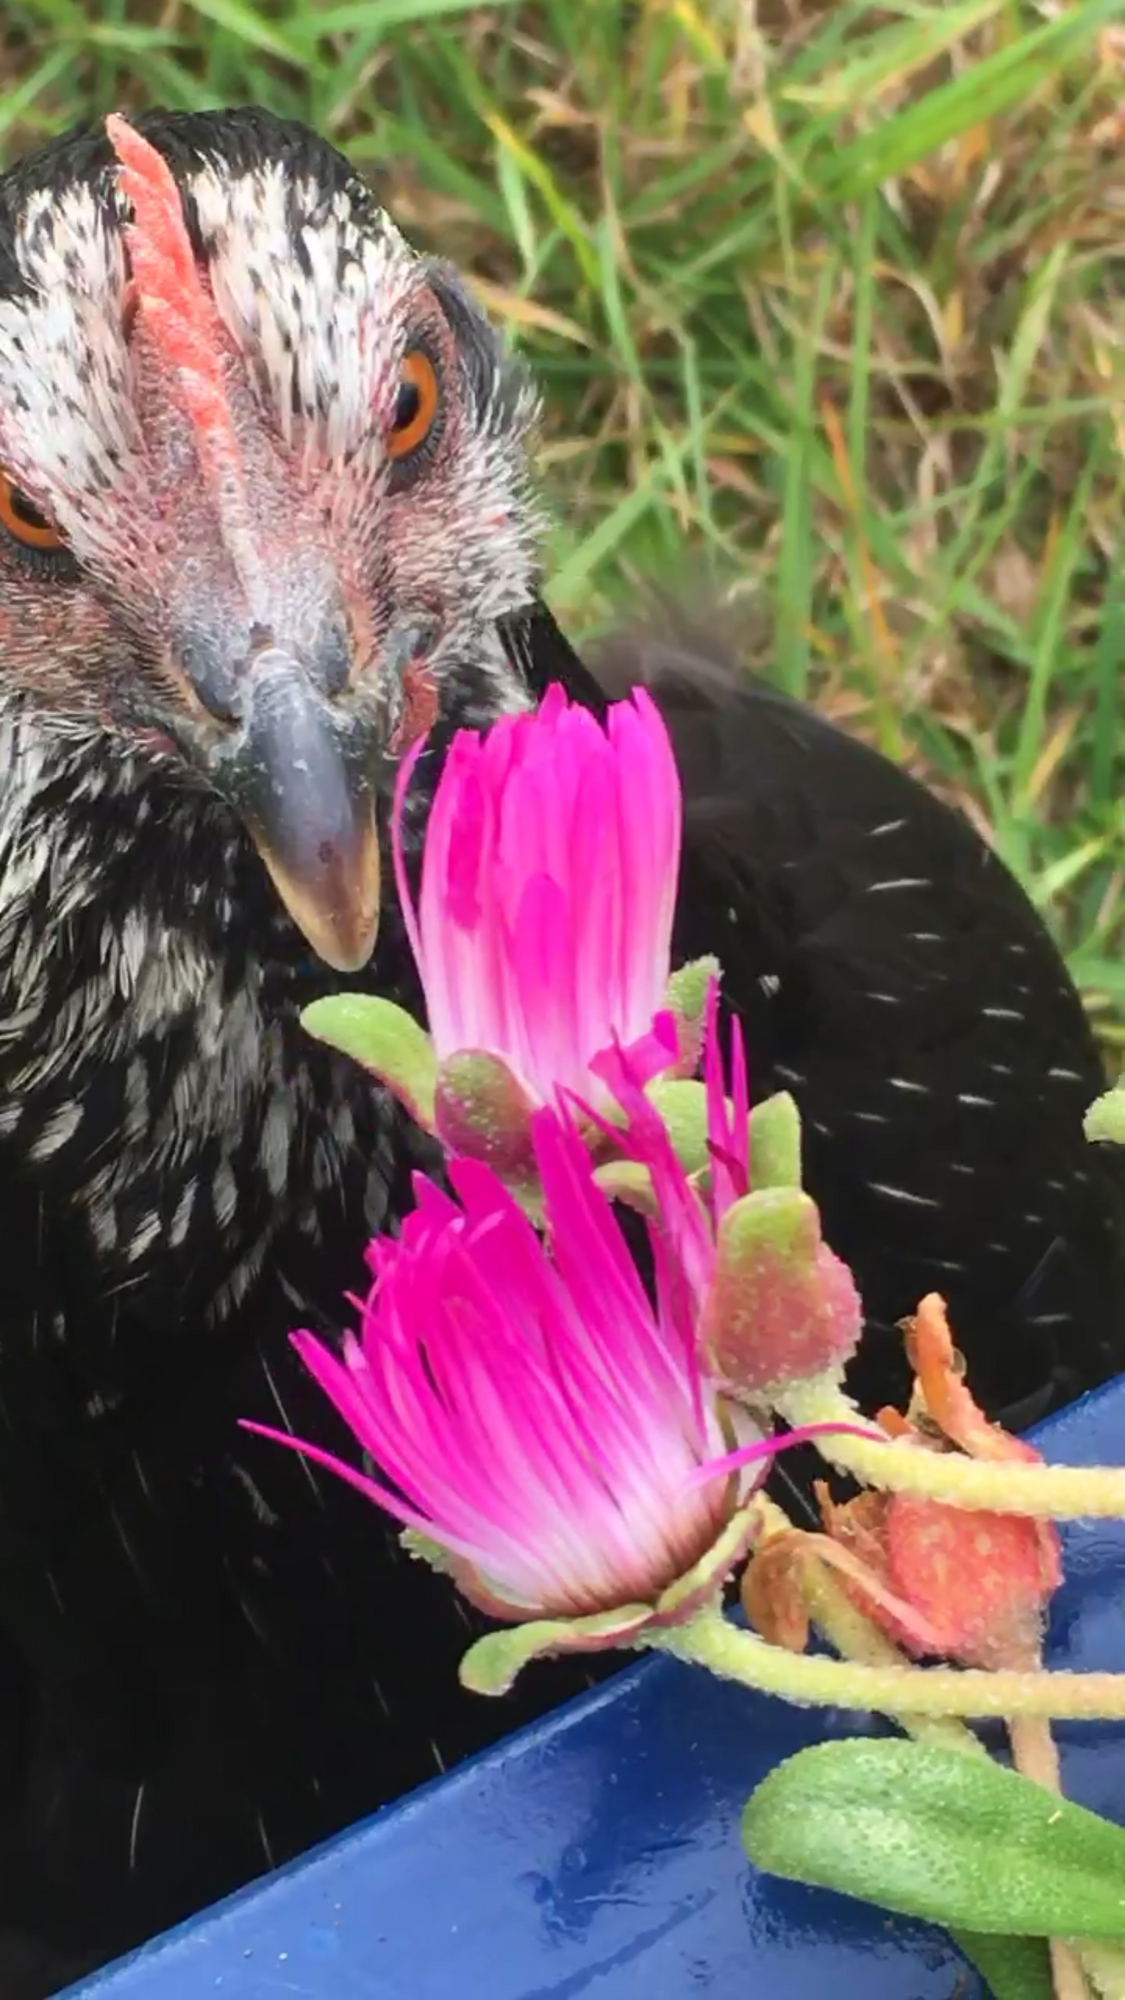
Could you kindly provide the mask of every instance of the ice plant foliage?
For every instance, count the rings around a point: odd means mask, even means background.
[[[647,1171],[657,1217],[676,1216],[685,1266],[693,1286],[710,1368],[733,1396],[765,1400],[798,1380],[838,1376],[858,1344],[862,1321],[861,1304],[850,1271],[823,1241],[817,1207],[799,1185],[799,1144],[780,1148],[781,1172],[755,1184],[755,1119],[777,1107],[765,1106],[751,1118],[741,1023],[731,1022],[729,1063],[724,1063],[719,1024],[719,981],[711,979],[706,1000],[702,1084],[678,1087],[699,1092],[703,1121],[705,1169],[688,1180],[671,1145],[658,1094],[654,1103],[642,1090],[629,1062],[612,1053],[595,1065],[626,1117],[619,1144],[629,1159]],[[788,1114],[796,1128],[796,1111],[790,1104]]]
[[[436,792],[427,831],[418,904],[411,902],[401,842],[401,815],[417,751],[401,767],[396,801],[396,871],[438,1060],[465,1051],[485,1051],[503,1060],[535,1104],[552,1103],[560,1086],[587,1097],[598,1092],[591,1061],[617,1040],[651,1069],[668,1066],[665,1047],[650,1041],[653,1019],[666,1005],[681,833],[680,784],[664,723],[643,689],[610,708],[605,728],[553,686],[537,711],[503,718],[483,737],[467,730],[455,736]]]
[[[706,1334],[714,1367],[733,1392],[767,1396],[778,1384],[840,1372],[857,1348],[862,1326],[862,1307],[850,1270],[823,1240],[817,1206],[799,1185],[755,1187],[749,1148],[750,1123],[746,1069],[740,1023],[732,1022],[729,1104],[718,1033],[718,988],[713,984],[709,998],[704,1073],[707,1096],[713,1215],[716,1234],[716,1268],[706,1311]]]

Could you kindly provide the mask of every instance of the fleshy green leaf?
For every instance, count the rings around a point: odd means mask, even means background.
[[[851,1739],[803,1750],[771,1773],[748,1801],[742,1824],[744,1846],[755,1865],[768,1872],[837,1890],[901,1913],[984,1934],[1125,1938],[1125,1831],[994,1762],[932,1745]]]
[[[801,1275],[812,1268],[821,1239],[818,1211],[811,1197],[792,1185],[756,1189],[732,1203],[721,1220],[719,1235],[720,1256],[729,1256],[733,1272],[743,1263],[753,1272],[764,1253]]]
[[[688,1174],[700,1173],[710,1167],[707,1139],[707,1113],[706,1092],[703,1084],[695,1080],[678,1078],[659,1078],[648,1085],[646,1094],[664,1123],[677,1158]]]
[[[750,1145],[749,1160],[749,1183],[752,1191],[780,1187],[800,1188],[802,1175],[800,1118],[795,1101],[789,1093],[779,1093],[753,1108],[749,1120]]]
[[[651,1174],[648,1168],[635,1161],[608,1161],[594,1170],[594,1180],[610,1200],[622,1202],[647,1218],[655,1219],[658,1211]]]
[[[710,1549],[690,1568],[661,1593],[655,1609],[656,1622],[661,1625],[684,1624],[709,1601],[719,1607],[723,1584],[745,1555],[760,1531],[760,1516],[752,1504],[735,1511]]]
[[[985,1980],[992,2000],[1054,2000],[1054,1988],[1047,1942],[1042,1938],[990,1935],[955,1930],[954,1942]]]
[[[756,1188],[729,1207],[718,1225],[716,1270],[706,1306],[703,1334],[720,1377],[737,1392],[774,1396],[784,1385],[841,1369],[854,1352],[862,1329],[862,1310],[851,1275],[823,1244],[818,1211],[813,1200],[798,1187]]]
[[[1117,1086],[1096,1099],[1085,1115],[1084,1129],[1086,1140],[1125,1144],[1125,1087]]]
[[[713,956],[708,955],[687,963],[670,977],[666,991],[666,1003],[669,1009],[690,1023],[701,1022],[705,1013],[708,993],[712,980],[721,977],[719,961]]]
[[[425,1130],[434,1130],[434,1096],[437,1068],[431,1040],[411,1015],[390,1001],[374,995],[338,994],[314,1001],[301,1012],[302,1025],[310,1035],[350,1057],[381,1079]]]
[[[693,1077],[701,1056],[707,997],[712,981],[721,976],[718,960],[710,955],[688,963],[671,976],[666,990],[665,1005],[676,1016],[679,1051],[675,1072],[683,1078]]]
[[[534,1620],[489,1633],[472,1645],[460,1661],[459,1676],[463,1686],[471,1692],[493,1696],[508,1692],[522,1669],[534,1659],[570,1651],[600,1651],[627,1644],[652,1620],[651,1605],[627,1605],[602,1613],[571,1619]]]
[[[400,1544],[411,1557],[425,1562],[439,1574],[452,1575],[454,1568],[453,1560],[445,1546],[417,1530],[403,1529],[399,1536]]]
[[[795,1100],[787,1093],[781,1093],[755,1107],[749,1117],[749,1178],[752,1191],[780,1188],[801,1188],[801,1126]],[[646,1093],[663,1120],[678,1158],[688,1174],[706,1173],[710,1168],[706,1089],[697,1079],[662,1076],[649,1084]]]

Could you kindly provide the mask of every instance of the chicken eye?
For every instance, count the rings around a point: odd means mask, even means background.
[[[7,475],[0,473],[0,526],[23,546],[47,552],[61,549],[64,545],[63,539],[48,519]]]
[[[400,460],[417,450],[430,434],[438,413],[440,399],[437,372],[433,362],[420,350],[413,350],[404,359],[387,442],[388,454],[392,460]]]

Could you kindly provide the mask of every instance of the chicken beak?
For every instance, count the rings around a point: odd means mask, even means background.
[[[289,914],[319,957],[338,972],[357,972],[372,956],[379,923],[380,865],[373,784],[374,751],[369,729],[326,699],[297,661],[278,648],[259,653],[244,687],[238,724],[215,745],[208,760],[210,776],[241,817]]]

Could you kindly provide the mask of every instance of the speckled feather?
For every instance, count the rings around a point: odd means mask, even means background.
[[[295,1321],[332,1327],[369,1230],[395,1224],[424,1147],[382,1095],[298,1030],[299,1006],[341,983],[312,956],[280,908],[257,855],[230,812],[150,730],[153,709],[182,699],[173,642],[186,575],[222,606],[230,524],[204,504],[158,371],[122,337],[124,215],[103,134],[52,145],[0,181],[0,456],[70,539],[71,553],[35,562],[0,543],[0,1200],[0,1992],[29,2000],[396,1794],[575,1683],[545,1668],[503,1705],[469,1700],[454,1685],[465,1616],[443,1582],[401,1556],[392,1531],[341,1485],[234,1429],[248,1415],[344,1445],[285,1345]],[[1077,1119],[1101,1076],[1077,1000],[1034,912],[968,828],[885,762],[770,692],[735,680],[710,637],[623,641],[605,676],[652,678],[673,730],[688,795],[680,952],[718,949],[747,1028],[755,1092],[792,1086],[807,1117],[809,1175],[836,1247],[856,1263],[875,1324],[874,1386],[896,1386],[892,1320],[935,1282],[948,1292],[991,1399],[1044,1403],[1119,1361],[1122,1327],[1105,1310],[1120,1273],[1120,1204],[1108,1164],[1082,1147]],[[594,705],[600,691],[535,600],[535,519],[525,459],[535,400],[446,268],[415,257],[341,158],[301,129],[244,112],[139,121],[172,165],[225,328],[225,381],[255,490],[273,608],[297,630],[338,615],[351,633],[357,694],[398,730],[413,697],[373,673],[388,620],[422,596],[440,617],[432,674],[443,723],[477,725],[557,677]],[[392,473],[378,440],[411,302],[420,299],[451,370],[446,425],[434,454],[412,475]],[[390,906],[365,984],[416,999],[400,922]],[[411,820],[416,843],[435,759],[426,757]]]

